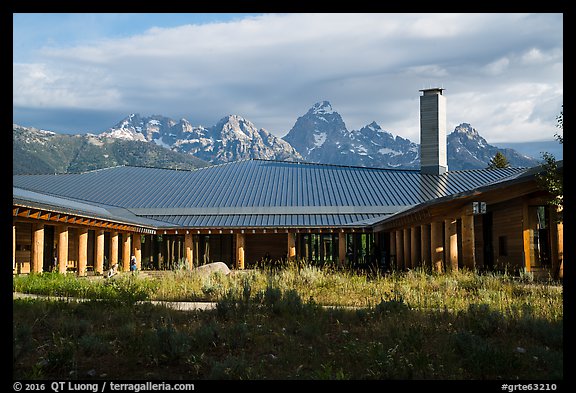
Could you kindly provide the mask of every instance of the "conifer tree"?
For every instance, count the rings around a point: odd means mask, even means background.
[[[543,163],[542,165],[543,171],[537,175],[537,180],[539,183],[541,188],[547,191],[551,196],[549,204],[555,207],[557,212],[557,218],[558,222],[563,222],[563,167],[559,166],[555,158],[551,153],[545,152],[542,153]],[[561,133],[556,133],[555,136],[559,143],[563,145],[563,110],[557,118],[557,126],[561,131]]]
[[[487,168],[489,169],[502,168],[507,168],[511,167],[507,159],[501,152],[497,152],[493,158],[491,159]]]

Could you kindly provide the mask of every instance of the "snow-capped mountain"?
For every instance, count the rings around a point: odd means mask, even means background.
[[[328,101],[317,102],[305,115],[299,117],[284,139],[292,144],[302,155],[306,161],[324,163],[372,167],[404,169],[420,169],[419,144],[413,142],[384,130],[374,121],[359,130],[348,130],[340,115],[334,110]],[[497,151],[503,152],[512,167],[530,167],[538,164],[537,160],[520,154],[512,149],[503,149],[490,145],[468,123],[461,123],[447,138],[448,169],[453,170],[486,168]]]
[[[208,166],[209,163],[188,154],[176,152],[146,141],[142,141],[139,135],[131,135],[129,129],[120,130],[111,137],[103,135],[99,136],[92,134],[76,135],[64,134],[25,127],[13,123],[13,139],[12,143],[13,161],[13,174],[75,173],[121,165],[152,166],[161,168],[180,169],[188,170]]]
[[[373,122],[359,130],[349,131],[341,117],[332,107],[328,101],[317,102],[305,115],[298,118],[295,124],[284,138],[298,150],[307,161],[322,163],[363,166],[398,168],[416,168],[418,156],[418,146],[408,140],[398,137],[394,137],[390,132],[382,130],[378,124]]]
[[[195,126],[183,118],[178,121],[159,115],[144,117],[137,114],[130,115],[106,131],[96,135],[91,134],[85,142],[79,135],[69,141],[82,141],[83,149],[105,146],[123,151],[129,148],[124,144],[139,142],[133,148],[151,156],[161,157],[161,148],[207,163],[216,164],[246,159],[263,159],[289,161],[299,161],[356,166],[403,169],[420,169],[419,145],[383,129],[374,121],[358,130],[348,130],[340,114],[334,110],[329,101],[322,101],[315,104],[302,116],[297,119],[294,125],[284,138],[277,137],[238,115],[227,115],[211,127]],[[538,160],[518,153],[514,150],[492,146],[468,123],[461,123],[447,138],[448,170],[486,168],[497,152],[503,153],[512,167],[530,167],[539,164]],[[28,151],[26,140],[33,141],[34,146],[58,139],[58,135],[46,131],[33,133],[17,133],[15,128],[15,138],[23,142],[23,151]],[[100,167],[107,162],[125,162],[125,158],[106,152],[102,153],[89,153],[95,156],[102,156],[95,165]],[[71,171],[71,163],[61,169],[54,163],[46,166],[50,169]],[[177,167],[183,161],[183,157],[172,157],[167,161],[174,162]],[[143,150],[142,142],[155,150]],[[120,149],[119,144],[109,145],[111,141],[124,143]],[[148,160],[145,165],[155,165]],[[70,148],[71,153],[77,148]]]
[[[486,140],[468,123],[462,123],[455,127],[453,132],[447,136],[447,146],[448,166],[449,170],[466,169],[485,168],[498,151],[504,155],[512,167],[532,167],[539,163],[537,159],[520,154],[516,150],[507,148],[501,148],[488,144]]]
[[[418,145],[408,140],[398,136],[394,137],[389,131],[382,130],[375,121],[358,130],[349,131],[341,117],[332,107],[328,101],[317,102],[305,115],[299,117],[284,139],[292,144],[302,155],[307,161],[324,163],[373,167],[415,169],[419,167],[419,156]]]
[[[273,135],[264,129],[259,129],[251,122],[237,115],[230,115],[223,118],[215,125],[207,128],[203,126],[193,126],[187,119],[182,119],[178,122],[162,116],[141,117],[137,114],[132,114],[100,135],[117,138],[148,141],[175,151],[189,154],[215,164],[245,159],[262,159],[294,161],[303,159],[301,155],[286,141]]]

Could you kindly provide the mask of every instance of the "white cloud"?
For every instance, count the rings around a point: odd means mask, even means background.
[[[492,62],[485,67],[486,74],[491,75],[498,75],[504,73],[508,68],[510,64],[510,60],[507,58],[501,58],[497,60]]]
[[[350,129],[358,129],[374,120],[392,133],[418,141],[418,90],[432,83],[446,87],[449,118],[471,123],[490,141],[501,136],[502,128],[516,121],[518,129],[531,131],[522,135],[506,134],[529,140],[539,138],[535,130],[559,113],[562,100],[562,15],[487,14],[269,14],[235,21],[164,28],[151,28],[139,35],[98,41],[67,47],[52,46],[39,52],[34,62],[14,65],[13,105],[21,107],[82,108],[160,114],[177,118],[185,117],[194,124],[211,125],[227,114],[238,114],[281,136],[317,101],[328,99]],[[530,116],[544,103],[551,111],[558,104],[557,113],[549,113],[547,118]],[[536,85],[541,94],[529,93]],[[94,130],[112,125],[91,126]]]

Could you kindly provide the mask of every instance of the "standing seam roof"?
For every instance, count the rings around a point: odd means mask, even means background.
[[[389,214],[385,207],[403,208],[428,201],[432,199],[470,190],[498,182],[522,173],[525,168],[513,168],[459,171],[451,171],[439,176],[422,174],[418,171],[369,168],[319,164],[258,160],[246,160],[187,171],[123,166],[77,174],[53,175],[15,175],[12,180],[15,187],[39,193],[76,200],[80,202],[132,209],[170,209],[235,208],[233,213],[241,215],[255,208],[278,207],[382,207],[382,213]],[[324,225],[336,225],[341,218],[345,224],[349,222],[349,216],[339,215],[320,215],[317,220],[310,214],[298,214],[291,216],[281,216],[281,222],[287,222],[292,218],[297,225],[314,226],[320,222]],[[200,219],[191,214],[175,221],[195,223]],[[273,214],[266,218],[259,218],[259,226],[279,219]],[[226,225],[241,225],[247,222],[227,217]],[[373,217],[360,217],[360,221]],[[168,216],[162,216],[162,221],[166,221]]]

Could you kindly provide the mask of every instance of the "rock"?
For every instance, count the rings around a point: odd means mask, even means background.
[[[227,265],[223,262],[213,262],[215,263],[211,263],[203,265],[202,265],[192,270],[199,272],[197,273],[199,273],[207,275],[211,275],[213,273],[218,272],[224,275],[226,275],[230,274],[230,270]]]

